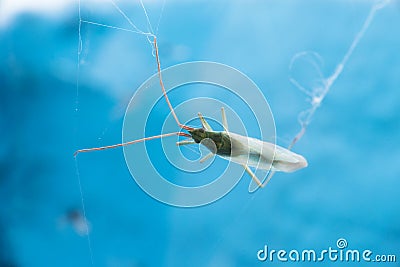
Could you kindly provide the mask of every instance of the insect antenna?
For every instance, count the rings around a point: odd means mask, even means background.
[[[191,137],[189,134],[181,132],[171,132],[173,133],[169,133],[153,136],[147,137],[123,143],[112,145],[100,147],[81,149],[74,152],[74,157],[76,157],[79,153],[95,151],[110,149],[120,147],[122,147],[134,144],[151,140],[156,139],[177,135],[178,136]]]
[[[186,133],[180,132],[174,132],[138,139],[123,143],[112,145],[100,147],[81,149],[74,152],[74,157],[76,157],[79,153],[95,151],[103,150],[126,146],[155,139],[162,138],[175,135],[180,136],[191,138],[191,135]],[[154,37],[154,46],[156,54],[157,66],[160,85],[165,99],[176,122],[180,128],[190,131],[195,129],[181,123],[176,115],[167,95],[162,79],[160,63],[157,44],[156,37]]]
[[[162,78],[160,63],[158,49],[156,37],[154,37],[154,45],[156,56],[158,73],[160,85],[165,99],[174,118],[179,127],[186,130],[194,130],[194,128],[188,126],[181,123],[180,122],[176,114],[175,113],[173,108],[170,102],[165,89]]]

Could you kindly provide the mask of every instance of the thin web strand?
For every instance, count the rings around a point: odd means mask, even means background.
[[[94,266],[94,260],[92,247],[91,243],[91,239],[90,235],[88,222],[86,214],[85,202],[84,197],[81,181],[78,163],[76,156],[74,159],[75,163],[76,174],[78,178],[79,188],[81,200],[81,204],[83,213],[84,222],[86,233],[87,240],[90,256],[91,261],[91,265]]]
[[[327,78],[322,80],[323,85],[323,89],[319,92],[313,92],[314,94],[311,93],[312,98],[311,103],[312,104],[311,108],[307,110],[302,112],[299,117],[299,121],[301,125],[301,130],[296,134],[288,148],[291,149],[302,137],[305,133],[307,128],[310,123],[312,118],[332,86],[343,70],[350,57],[372,22],[378,10],[383,8],[391,2],[391,0],[387,0],[379,2],[373,5],[362,27],[353,40],[349,48],[341,61],[337,66],[332,74]],[[304,92],[308,95],[310,95],[310,91],[301,86],[295,79],[289,79],[293,84],[303,92]]]
[[[125,19],[133,28],[137,33],[145,35],[149,35],[153,36],[155,34],[151,33],[147,33],[139,29],[132,21],[113,0],[109,0],[115,8]]]
[[[77,57],[77,65],[76,88],[75,112],[78,113],[79,109],[79,91],[80,69],[81,53],[83,48],[82,33],[81,34],[82,24],[84,23],[98,26],[108,28],[145,35],[148,37],[155,35],[152,33],[147,33],[139,29],[127,16],[118,6],[114,1],[110,0],[113,5],[117,10],[128,22],[132,26],[133,30],[123,28],[82,19],[81,6],[81,0],[78,0],[78,34]],[[92,247],[91,240],[86,212],[84,196],[81,181],[77,159],[76,154],[74,159],[75,163],[76,175],[78,180],[79,192],[80,190],[81,205],[83,212],[84,221],[87,235],[86,234],[90,257],[91,261],[91,265],[94,266],[94,260]],[[78,118],[76,118],[75,144],[77,143],[78,129]]]
[[[158,20],[155,32],[155,35],[159,34],[158,33],[159,26],[161,21],[165,6],[165,4],[166,0],[163,0],[163,2],[160,14]]]
[[[80,66],[81,54],[83,47],[82,37],[81,32],[82,23],[81,8],[81,0],[78,0],[78,33],[77,56],[77,64],[76,85],[76,89],[75,112],[76,113],[75,120],[75,147],[77,143],[78,129],[78,116],[77,116],[79,109],[79,90],[80,82],[79,84],[80,76]],[[92,251],[91,239],[89,231],[88,222],[87,218],[83,191],[81,181],[79,170],[78,163],[76,158],[74,158],[76,174],[78,182],[79,190],[80,194],[82,211],[83,211],[84,222],[86,230],[86,237],[90,255],[91,265],[94,266],[93,249]]]
[[[150,22],[149,17],[147,13],[147,11],[144,5],[142,0],[140,0],[140,3],[144,12],[146,19],[150,32],[154,35],[154,32],[152,26]]]
[[[102,27],[114,29],[123,31],[135,33],[142,34],[144,33],[140,32],[139,32],[135,30],[132,30],[120,27],[104,24],[91,21],[85,20],[81,20],[81,23],[89,24]]]

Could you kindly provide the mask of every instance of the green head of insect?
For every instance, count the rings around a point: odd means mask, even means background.
[[[198,129],[189,130],[189,132],[192,138],[196,143],[200,143],[205,146],[212,152],[216,154],[223,155],[230,155],[231,151],[231,144],[230,140],[229,135],[223,132],[208,131],[202,128],[196,128]]]
[[[208,138],[208,136],[207,131],[202,128],[196,128],[192,130],[189,130],[189,132],[193,140],[197,143],[199,143],[206,138]]]

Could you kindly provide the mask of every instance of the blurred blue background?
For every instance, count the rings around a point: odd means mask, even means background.
[[[120,142],[124,112],[133,93],[145,80],[157,71],[151,45],[143,35],[83,23],[80,29],[82,44],[78,65],[78,6],[76,2],[45,11],[24,9],[2,20],[0,31],[0,126],[1,130],[0,167],[0,266],[91,266],[93,261],[95,266],[279,266],[285,264],[278,261],[258,262],[256,253],[266,245],[272,249],[299,250],[336,248],[336,239],[345,238],[350,249],[371,250],[376,254],[396,254],[398,263],[380,263],[386,266],[399,266],[400,230],[400,148],[398,144],[400,133],[400,4],[394,1],[379,11],[313,119],[305,135],[293,149],[308,159],[309,167],[292,174],[278,173],[264,189],[252,194],[246,192],[250,177],[244,175],[240,183],[221,200],[203,207],[187,209],[168,206],[151,198],[138,187],[128,171],[121,149],[79,155],[76,162],[71,154],[78,148],[107,145]],[[216,1],[186,1],[144,2],[152,25],[157,34],[163,68],[182,62],[197,60],[208,60],[227,64],[245,73],[261,88],[274,114],[279,145],[287,146],[300,128],[297,119],[299,113],[309,107],[308,97],[289,82],[291,74],[312,84],[316,76],[306,64],[290,72],[289,67],[292,58],[300,51],[315,51],[324,60],[320,67],[325,77],[331,75],[361,28],[374,2],[370,1],[286,1],[252,1],[248,2]],[[81,3],[81,19],[128,29],[129,24],[109,1]],[[146,31],[148,26],[140,3],[134,2],[117,2],[137,27]],[[90,225],[90,246],[84,231],[82,202]],[[176,104],[193,96],[187,93],[170,100]],[[160,119],[150,123],[159,128],[166,115],[160,113]],[[211,112],[218,118],[219,111],[196,110],[192,114]],[[344,263],[326,261],[323,266],[338,266]],[[5,1],[0,6],[4,15],[10,1]],[[166,168],[172,168],[154,158],[153,163]],[[306,262],[292,265],[309,266],[316,263]],[[358,263],[345,263],[354,267]]]

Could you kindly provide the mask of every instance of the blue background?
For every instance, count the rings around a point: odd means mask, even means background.
[[[124,111],[132,94],[145,80],[157,71],[151,45],[143,35],[83,23],[81,28],[82,48],[78,65],[78,7],[76,3],[56,16],[25,13],[18,16],[7,26],[0,29],[0,135],[0,266],[91,266],[91,256],[95,266],[229,266],[284,265],[278,261],[259,262],[255,254],[266,245],[272,249],[299,250],[336,248],[337,239],[346,238],[349,249],[370,249],[376,254],[396,254],[398,263],[383,263],[378,265],[399,266],[400,230],[400,148],[398,144],[400,133],[400,5],[395,1],[379,11],[314,117],[305,135],[293,149],[308,158],[309,168],[290,174],[278,173],[266,187],[254,194],[247,193],[249,178],[246,174],[232,192],[217,202],[198,208],[187,209],[168,206],[149,197],[136,185],[127,168],[121,149],[79,155],[76,162],[71,154],[78,148],[107,145],[120,142]],[[288,66],[297,52],[316,51],[323,60],[321,70],[325,77],[331,75],[361,28],[372,6],[373,1],[255,1],[245,2],[167,1],[162,12],[162,3],[146,3],[150,21],[155,29],[162,14],[157,33],[162,67],[193,60],[208,60],[227,64],[245,73],[261,88],[274,114],[279,145],[287,146],[300,128],[297,119],[299,113],[309,107],[308,97],[290,83],[289,78],[293,74],[312,85],[316,77],[307,64],[291,71]],[[92,3],[81,5],[82,19],[129,29],[129,25],[110,3]],[[143,11],[138,3],[118,4],[139,28],[146,30],[147,26]],[[90,247],[87,237],[80,234],[74,224],[83,218],[81,188],[90,228]],[[171,99],[174,104],[195,96],[196,92]],[[357,265],[324,260],[324,266]],[[151,122],[158,128],[166,114]],[[156,156],[153,163],[168,169],[168,162],[157,162]],[[308,262],[292,265],[307,266],[316,264]]]

